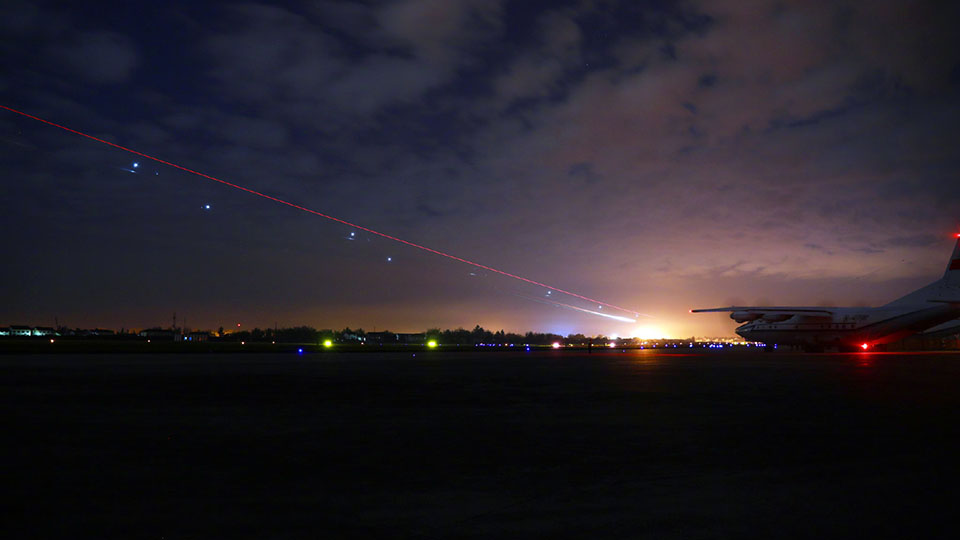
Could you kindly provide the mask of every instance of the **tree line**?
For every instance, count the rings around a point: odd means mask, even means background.
[[[447,329],[432,328],[423,332],[424,342],[433,340],[443,345],[516,344],[549,345],[555,342],[585,344],[591,341],[607,341],[605,336],[588,337],[583,334],[572,334],[565,337],[554,333],[527,332],[523,334],[501,330],[494,332],[476,325],[471,331],[463,328]],[[345,328],[341,330],[325,329],[316,329],[307,325],[288,328],[273,328],[245,330],[225,333],[222,327],[217,332],[219,340],[234,342],[321,343],[328,340],[338,343],[357,343],[374,341],[374,338],[395,333],[388,331],[369,333],[361,328],[357,329]]]

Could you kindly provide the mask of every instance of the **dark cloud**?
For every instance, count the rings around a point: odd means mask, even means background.
[[[821,245],[813,243],[808,243],[803,246],[808,249],[821,252],[827,255],[833,255],[833,251],[830,250]]]
[[[316,6],[313,13],[300,13],[268,5],[244,4],[229,9],[230,24],[208,39],[206,45],[213,67],[211,75],[223,93],[242,102],[250,102],[273,108],[278,100],[292,100],[295,108],[287,108],[288,121],[305,120],[298,112],[323,112],[325,123],[340,126],[346,122],[369,122],[369,117],[389,105],[416,103],[427,92],[450,82],[459,67],[470,59],[470,47],[479,41],[495,39],[496,35],[478,34],[478,29],[496,26],[497,3],[456,0],[439,7],[434,3],[417,1],[387,3],[374,7],[348,3],[335,6],[325,3]],[[320,114],[307,114],[306,119],[319,119]]]
[[[128,81],[139,63],[139,57],[130,39],[123,35],[111,32],[83,32],[64,43],[49,50],[50,61],[57,68],[69,70],[82,79],[93,84],[116,84]]]

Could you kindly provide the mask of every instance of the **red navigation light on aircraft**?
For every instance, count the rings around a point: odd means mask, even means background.
[[[865,343],[864,343],[860,345],[863,350],[867,350],[869,348],[869,344]]]

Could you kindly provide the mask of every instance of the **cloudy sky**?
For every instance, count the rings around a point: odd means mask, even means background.
[[[13,1],[0,6],[0,104],[356,224],[642,314],[634,325],[575,310],[626,313],[456,262],[257,197],[0,109],[0,228],[5,234],[0,280],[0,324],[141,327],[168,324],[174,311],[192,327],[305,325],[417,331],[434,326],[615,334],[730,335],[735,324],[723,315],[690,315],[687,309],[742,303],[876,306],[940,276],[960,227],[958,128],[960,121],[960,13],[955,3],[911,1],[561,1],[421,0],[264,3],[140,2],[49,3]]]

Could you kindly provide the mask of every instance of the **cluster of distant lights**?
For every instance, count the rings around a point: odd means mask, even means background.
[[[716,349],[731,348],[739,346],[752,347],[762,347],[766,345],[759,342],[737,342],[733,343],[709,343],[704,348]],[[474,347],[506,347],[513,348],[517,344],[494,344],[478,343]],[[434,349],[440,346],[436,340],[430,340],[425,345],[430,349]],[[332,340],[328,339],[322,342],[324,349],[329,349],[333,347],[334,343]],[[559,342],[554,342],[549,346],[553,349],[561,349],[564,345]],[[619,347],[616,342],[611,341],[607,343],[607,347],[613,349]],[[858,347],[864,351],[869,350],[870,346],[868,343],[863,343]],[[678,348],[678,344],[665,344],[664,348]],[[528,343],[523,345],[526,351],[531,351],[531,347]],[[301,346],[297,351],[299,355],[304,355],[304,350]],[[689,343],[687,348],[695,348],[695,343]],[[773,349],[778,349],[778,344],[772,344]],[[646,346],[640,345],[639,350],[645,350]],[[51,344],[55,343],[55,339],[51,338],[49,341]],[[655,344],[653,348],[660,348],[659,344]],[[574,347],[574,344],[567,344],[567,347]],[[240,344],[245,346],[245,341],[241,341]],[[148,338],[147,343],[152,342]],[[698,347],[704,347],[702,344]]]
[[[740,346],[751,347],[761,347],[766,345],[759,342],[744,342],[740,343],[709,343],[698,347],[716,349],[731,348]],[[479,343],[474,345],[476,347],[503,347],[514,348],[516,344],[508,343],[496,344]],[[330,349],[334,345],[333,341],[328,339],[322,342],[323,348]],[[425,344],[428,348],[433,349],[440,346],[434,339]],[[553,349],[560,349],[565,346],[560,342],[554,342],[549,346]],[[619,347],[623,347],[612,341],[606,344],[607,347],[613,349]],[[678,344],[665,344],[662,348],[678,348]],[[866,343],[862,343],[859,347],[865,351],[869,349],[870,345]],[[528,344],[521,345],[529,352],[532,347]],[[693,343],[689,343],[687,348],[693,348],[698,345]],[[298,348],[298,354],[304,354],[304,348]],[[574,344],[566,344],[567,348],[577,346]],[[639,350],[645,350],[647,346],[641,345]],[[773,349],[778,349],[778,344],[772,344]],[[651,348],[660,348],[660,344],[656,344]],[[54,343],[54,339],[50,339],[50,343]],[[241,341],[241,345],[245,345],[245,341]]]
[[[764,347],[762,342],[751,342],[733,341],[728,343],[712,342],[698,342],[685,344],[689,348],[707,348],[716,349],[740,347]],[[673,343],[662,343],[658,342],[650,343],[644,341],[639,346],[635,344],[618,343],[613,340],[600,345],[611,349],[620,348],[633,348],[643,350],[647,348],[657,349],[664,348],[679,348],[683,344]],[[495,348],[507,348],[522,347],[529,351],[533,346],[529,344],[500,343],[476,343],[472,347]],[[555,349],[579,347],[583,348],[584,344],[569,343],[565,344],[559,341],[555,341],[549,344],[549,348]],[[435,340],[430,340],[423,344],[428,348],[433,349],[442,346]],[[328,349],[334,347],[334,342],[328,339],[322,342],[322,346]],[[869,347],[865,343],[862,347],[865,349]],[[304,350],[298,349],[301,354]],[[460,343],[455,346],[460,347]],[[772,346],[776,348],[777,344]]]

